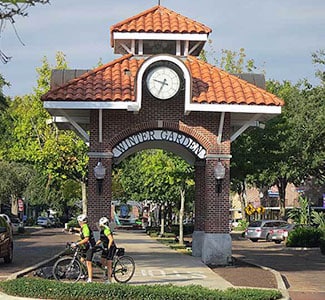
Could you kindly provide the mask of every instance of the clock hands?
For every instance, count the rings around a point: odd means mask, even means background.
[[[153,81],[160,83],[163,85],[167,85],[168,87],[168,83],[166,81],[168,80],[164,79],[164,81],[156,80],[158,79],[153,79]]]
[[[162,81],[154,79],[153,80],[159,83],[161,83],[161,86],[158,92],[158,96],[159,95],[165,85],[169,86],[167,85],[169,84],[165,81],[167,81],[165,77],[163,81]]]

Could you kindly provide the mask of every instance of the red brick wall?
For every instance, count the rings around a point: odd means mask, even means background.
[[[184,94],[180,94],[177,98],[165,101],[160,101],[153,99],[144,92],[141,110],[137,114],[123,110],[103,110],[103,141],[99,144],[98,137],[98,110],[91,111],[90,140],[90,152],[101,152],[110,153],[116,144],[130,135],[140,131],[152,129],[158,129],[158,121],[163,121],[163,128],[182,132],[196,140],[207,149],[207,155],[230,155],[230,114],[225,115],[222,143],[217,144],[217,137],[219,126],[220,113],[210,112],[192,112],[188,115],[184,115]],[[195,208],[196,230],[204,230],[210,233],[228,233],[229,229],[228,221],[229,207],[229,161],[223,161],[227,166],[226,176],[222,188],[222,193],[217,196],[215,188],[215,179],[213,175],[213,169],[217,162],[217,158],[206,160],[206,165],[196,167],[196,199]],[[103,215],[110,216],[111,186],[111,159],[102,159],[102,163],[106,168],[106,176],[103,183],[103,192],[99,196],[96,191],[96,181],[94,177],[93,170],[99,158],[91,158],[89,164],[88,216],[93,225]]]

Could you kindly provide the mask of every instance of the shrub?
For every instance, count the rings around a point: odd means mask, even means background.
[[[310,227],[299,227],[289,233],[288,238],[286,245],[289,247],[319,247],[320,245],[320,238],[321,238],[323,234],[322,230],[316,228]]]
[[[282,296],[280,292],[276,290],[242,289],[231,288],[224,291],[210,289],[195,285],[185,286],[181,287],[170,285],[143,285],[139,286],[116,284],[107,285],[100,283],[84,284],[86,283],[65,283],[43,279],[27,278],[22,277],[18,279],[14,280],[0,282],[0,288],[6,293],[11,295],[29,297],[35,298],[72,300],[76,299],[101,300],[111,299],[154,300],[158,299],[171,300],[183,300],[206,299],[243,300],[247,299],[252,300],[271,300],[280,299]]]

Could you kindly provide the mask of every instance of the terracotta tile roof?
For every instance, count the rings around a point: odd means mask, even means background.
[[[280,106],[284,105],[283,100],[268,92],[248,82],[226,72],[216,67],[204,62],[193,56],[189,56],[185,63],[189,69],[192,76],[192,103],[207,103],[234,104],[273,105]]]
[[[42,101],[135,101],[135,80],[136,74],[144,59],[137,59],[130,55],[126,55],[120,58],[86,73],[79,77],[70,81],[64,85],[55,89],[51,90],[46,94],[42,96]],[[258,105],[273,105],[280,106],[285,105],[283,101],[274,95],[218,68],[204,62],[193,56],[189,56],[185,62],[192,75],[192,103],[208,103]],[[126,69],[130,70],[131,76],[124,73]]]
[[[111,33],[111,43],[113,47],[113,32],[134,32],[157,33],[198,33],[209,34],[212,30],[208,27],[203,24],[181,15],[160,5],[158,5],[151,8],[125,20],[114,25],[112,25],[110,29]]]
[[[103,65],[72,80],[62,86],[50,91],[41,97],[43,101],[60,101],[64,100],[69,101],[135,101],[135,97],[134,78],[139,67],[143,63],[144,59],[139,60],[133,59],[131,54],[128,54],[107,64]],[[125,73],[126,68],[131,72],[131,76]]]

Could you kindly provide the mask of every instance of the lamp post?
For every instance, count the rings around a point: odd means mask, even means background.
[[[221,193],[222,189],[222,182],[225,177],[225,168],[219,159],[216,166],[214,170],[214,175],[216,179],[216,191],[218,194],[219,195]]]
[[[106,172],[106,169],[101,162],[102,161],[98,161],[98,162],[95,168],[94,169],[94,174],[97,181],[97,191],[99,195],[102,193],[103,180],[105,176]]]

